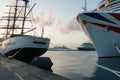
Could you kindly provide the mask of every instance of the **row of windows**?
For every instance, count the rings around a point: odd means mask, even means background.
[[[120,3],[120,0],[119,2],[116,0],[103,0],[99,6],[98,5],[97,10],[99,10],[105,7],[110,7],[116,4]]]
[[[32,42],[35,44],[41,44],[46,45],[46,42],[34,41]]]

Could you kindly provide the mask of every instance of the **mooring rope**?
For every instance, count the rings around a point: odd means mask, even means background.
[[[96,66],[108,71],[114,74],[119,77],[120,77],[120,71],[117,71],[104,66],[97,64],[96,65]]]
[[[15,53],[12,55],[7,57],[11,58],[15,57],[18,53],[24,49],[25,48],[22,48],[20,49]]]

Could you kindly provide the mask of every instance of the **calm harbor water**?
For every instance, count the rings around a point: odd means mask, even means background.
[[[103,58],[99,59],[97,55],[96,51],[49,51],[42,56],[46,57],[50,57],[53,63],[52,70],[54,71],[52,72],[68,78],[72,80],[120,80],[120,74],[119,76],[120,66],[120,60],[119,58],[115,59],[105,59]]]

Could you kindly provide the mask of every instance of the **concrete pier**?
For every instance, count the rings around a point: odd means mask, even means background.
[[[36,67],[28,64],[26,63],[21,62],[14,59],[9,59],[5,57],[1,56],[0,57],[0,80],[70,80],[70,79],[57,75],[48,71],[46,71],[42,69]]]

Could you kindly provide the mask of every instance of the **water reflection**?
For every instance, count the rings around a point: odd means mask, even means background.
[[[94,51],[82,51],[84,52],[80,51],[48,51],[44,56],[50,57],[54,65],[52,67],[53,73],[55,73],[68,78],[72,80],[89,80],[90,77],[94,76],[94,72],[96,71],[96,64],[98,59],[97,57],[97,53]]]
[[[119,73],[120,69],[120,58],[100,58],[98,59],[97,53],[94,51],[49,51],[43,56],[50,57],[54,65],[52,67],[53,73],[58,74],[62,76],[66,77],[72,80],[120,80],[120,74],[119,76],[120,72]],[[114,72],[117,71],[119,72]]]

